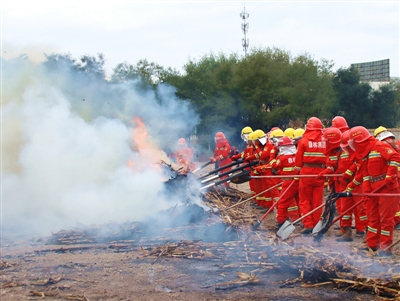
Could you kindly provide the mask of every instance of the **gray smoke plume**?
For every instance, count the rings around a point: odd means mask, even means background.
[[[164,151],[174,147],[178,138],[188,135],[198,122],[198,117],[188,103],[175,98],[173,86],[160,86],[157,91],[147,88],[139,80],[122,83],[112,83],[99,76],[76,69],[67,62],[58,61],[35,64],[25,57],[11,60],[2,60],[2,188],[1,192],[2,210],[2,228],[4,233],[48,233],[80,223],[86,225],[104,223],[111,221],[142,220],[158,211],[171,207],[171,202],[163,193],[163,176],[156,162],[160,160],[168,160]]]

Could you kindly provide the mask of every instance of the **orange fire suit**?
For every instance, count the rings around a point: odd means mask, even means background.
[[[384,142],[370,139],[366,147],[369,151],[366,162],[366,166],[364,170],[364,180],[363,185],[366,191],[371,191],[377,189],[384,183],[386,185],[377,192],[384,193],[397,193],[399,185],[397,176],[400,165],[400,154]],[[370,248],[378,249],[379,248],[384,249],[392,244],[393,239],[394,221],[394,216],[397,209],[397,200],[390,197],[370,197],[371,204],[370,213],[368,221],[368,229],[366,238],[367,244]]]
[[[173,161],[174,161],[179,165],[185,170],[188,171],[192,171],[195,169],[194,158],[192,149],[187,146],[186,146],[182,148],[178,148],[175,152],[173,152],[171,156]]]
[[[215,147],[212,161],[214,162],[218,162],[218,167],[223,167],[232,163],[230,156],[231,151],[231,147],[227,139],[221,139],[216,142],[216,146]],[[228,171],[232,168],[228,168],[220,171],[219,173],[223,173]],[[226,178],[229,176],[227,175],[222,177],[221,176],[221,180]],[[224,185],[229,187],[229,183],[225,182]]]
[[[298,147],[296,155],[296,169],[300,171],[300,175],[317,174],[317,175],[325,169],[326,158],[325,154],[326,145],[325,141],[322,141],[322,131],[312,130],[306,130],[306,131],[301,139],[298,143]],[[299,183],[299,204],[301,216],[306,214],[318,206],[322,204],[324,191],[324,179],[308,178],[300,178]],[[303,219],[303,226],[308,229],[313,228],[317,224],[321,217],[322,209],[317,211]]]
[[[285,192],[285,194],[280,196],[280,199],[278,204],[276,220],[278,224],[283,224],[289,217],[293,221],[299,219],[299,214],[298,205],[296,199],[298,199],[299,181],[298,179],[288,178],[282,177],[283,180],[281,192]],[[288,154],[286,155],[278,155],[275,162],[271,164],[273,168],[277,170],[279,175],[295,175],[295,154]],[[291,185],[289,190],[286,189]],[[290,184],[294,181],[293,185]]]
[[[269,143],[263,146],[259,143],[257,143],[257,146],[254,151],[253,155],[250,156],[245,160],[250,161],[257,160],[261,162],[258,166],[254,167],[251,175],[256,176],[266,176],[273,175],[271,165],[267,163],[269,163],[271,156],[271,152],[273,149],[273,145]],[[279,189],[275,188],[263,194],[262,194],[255,199],[258,205],[265,208],[269,208],[273,205],[273,201],[276,201],[279,197]],[[261,192],[276,184],[276,181],[270,181],[276,179],[255,179],[256,194]],[[275,152],[272,153],[275,154]]]
[[[248,142],[245,149],[239,154],[232,156],[231,159],[235,161],[240,159],[244,160],[252,155],[254,151],[254,145],[250,142]],[[251,179],[249,182],[249,187],[252,194],[253,195],[255,195],[254,190],[255,192],[254,187],[255,179]],[[251,167],[247,168],[244,169],[248,170],[251,170]]]
[[[361,202],[357,207],[350,211],[347,210],[350,208],[356,203],[360,201],[364,197],[356,196],[344,198],[342,199],[342,213],[347,212],[341,219],[340,223],[342,228],[345,227],[352,227],[352,217],[354,212],[355,223],[355,227],[357,232],[363,232],[366,230],[367,222],[367,215],[366,211],[365,202]],[[353,175],[355,170],[352,169],[357,168],[357,164],[355,164],[355,159],[354,154],[350,155],[348,152],[342,151],[339,158],[339,162],[338,166],[337,173],[342,173],[345,175]],[[339,191],[344,191],[347,189],[348,181],[346,176],[342,178],[338,178],[339,184]],[[357,179],[354,179],[356,182],[354,182],[353,190],[354,193],[362,193],[362,189],[361,182],[357,182]],[[363,181],[360,178],[359,181]]]

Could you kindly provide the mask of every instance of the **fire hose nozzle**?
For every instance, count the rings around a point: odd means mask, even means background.
[[[346,197],[351,197],[352,195],[352,193],[350,192],[345,191],[347,192],[342,192],[336,193],[333,195],[335,198]]]

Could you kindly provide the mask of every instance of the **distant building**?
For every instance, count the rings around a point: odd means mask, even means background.
[[[388,58],[384,60],[351,64],[351,68],[352,67],[356,68],[360,74],[360,81],[369,83],[373,89],[379,89],[380,86],[390,83],[390,62]]]

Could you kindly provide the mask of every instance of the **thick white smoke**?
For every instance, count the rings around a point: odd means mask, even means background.
[[[154,162],[159,158],[145,156],[146,152],[132,141],[132,130],[136,125],[130,122],[135,117],[141,117],[149,134],[147,138],[154,147],[164,149],[169,145],[175,145],[178,138],[187,135],[198,121],[197,115],[189,108],[188,104],[175,98],[171,87],[162,87],[156,93],[150,89],[146,89],[137,81],[120,84],[112,84],[101,78],[76,70],[67,64],[33,64],[26,57],[2,62],[3,87],[2,108],[2,228],[4,233],[48,233],[79,224],[99,224],[111,221],[119,222],[141,220],[171,206],[171,202],[163,196],[164,185],[161,172]],[[133,168],[128,168],[128,161],[132,162]]]

